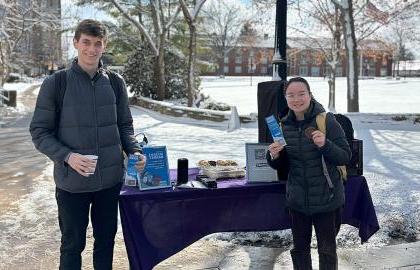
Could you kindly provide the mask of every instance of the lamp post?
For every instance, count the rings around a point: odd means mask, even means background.
[[[274,53],[272,61],[273,67],[273,80],[277,81],[280,80],[287,80],[287,71],[286,48],[287,24],[287,0],[277,0],[276,5],[276,13],[275,32],[275,36]]]
[[[281,118],[287,114],[288,110],[287,103],[283,94],[283,90],[286,83],[287,77],[286,41],[287,17],[287,0],[276,0],[276,13],[275,36],[274,53],[272,61],[273,69],[273,76],[272,81],[262,82],[258,84],[257,98],[258,108],[258,141],[262,143],[269,143],[273,141],[264,118],[271,115]],[[288,177],[284,175],[279,175],[279,179],[285,179]]]

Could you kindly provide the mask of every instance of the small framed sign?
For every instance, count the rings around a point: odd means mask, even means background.
[[[245,143],[246,157],[246,174],[247,182],[271,182],[278,181],[277,171],[271,168],[268,164],[266,158],[266,152],[267,154],[269,143]]]

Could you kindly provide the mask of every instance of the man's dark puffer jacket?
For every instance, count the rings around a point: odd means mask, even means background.
[[[268,157],[268,161],[271,167],[278,169],[288,162],[290,168],[287,183],[287,198],[288,206],[292,209],[308,215],[316,213],[331,211],[339,207],[344,205],[344,188],[336,165],[344,165],[349,162],[351,155],[351,151],[346,139],[344,132],[341,127],[332,114],[328,113],[326,119],[327,136],[325,145],[321,148],[316,147],[312,140],[306,137],[304,132],[307,127],[317,127],[316,122],[316,115],[325,111],[321,104],[312,99],[311,104],[302,121],[297,121],[294,113],[290,110],[287,116],[282,120],[282,127],[287,144],[284,150],[280,152],[280,157],[274,160]],[[323,154],[324,156],[334,188],[330,190],[326,178],[323,173],[321,157]]]
[[[79,66],[76,59],[67,73],[67,85],[63,101],[58,128],[56,124],[55,80],[53,75],[44,80],[39,93],[33,118],[30,127],[32,139],[37,149],[54,161],[54,179],[58,188],[74,193],[85,192],[91,192],[109,188],[121,182],[123,178],[123,148],[126,153],[133,153],[141,150],[134,136],[131,113],[128,106],[128,98],[124,81],[120,77],[121,90],[117,105],[116,98],[108,77],[104,70],[100,67],[93,79]],[[87,177],[82,176],[65,163],[65,159],[70,152],[95,155],[99,157],[94,175]]]

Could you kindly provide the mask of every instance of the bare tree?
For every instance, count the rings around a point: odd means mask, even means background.
[[[157,99],[162,101],[165,97],[166,89],[165,71],[164,52],[167,41],[167,34],[171,26],[174,22],[180,11],[180,6],[178,5],[175,12],[171,16],[167,16],[162,1],[158,0],[150,0],[149,5],[151,14],[153,29],[153,35],[150,35],[144,24],[131,14],[129,10],[123,8],[121,4],[115,0],[106,0],[111,2],[118,10],[132,25],[138,29],[141,34],[142,34],[152,50],[156,58],[155,65],[155,74],[157,86]]]
[[[257,45],[259,38],[258,34],[252,22],[250,21],[249,21],[244,24],[240,34],[239,39],[240,45],[248,49],[248,72],[250,75],[250,84],[252,87],[252,76],[255,71],[256,67],[261,61],[262,55],[263,57],[262,52],[260,52],[256,53],[254,49]]]
[[[300,27],[298,28],[290,26],[291,29],[306,37],[305,38],[301,45],[311,49],[315,49],[319,51],[326,64],[329,68],[328,80],[329,88],[329,98],[328,107],[330,111],[335,111],[335,89],[336,71],[340,61],[341,57],[340,53],[342,49],[342,26],[340,12],[329,0],[310,0],[305,2],[305,5],[295,5],[291,7],[299,14],[301,14],[299,22]],[[323,36],[316,35],[315,32],[321,32]],[[312,21],[308,24],[308,20],[312,19]]]
[[[249,20],[249,17],[239,2],[227,0],[210,0],[203,11],[204,15],[204,27],[202,31],[206,36],[208,43],[213,49],[214,57],[219,64],[218,72],[220,76],[224,74],[224,58],[228,56],[229,51],[236,47],[240,33],[243,24]]]
[[[357,40],[360,41],[369,38],[378,34],[383,35],[381,30],[385,29],[395,21],[405,21],[410,24],[410,19],[417,18],[420,11],[420,0],[376,0],[374,1],[358,0],[354,2],[354,20]]]
[[[353,5],[352,0],[332,0],[336,8],[341,12],[344,36],[344,41],[346,50],[347,66],[347,112],[359,112],[359,98],[358,75],[358,67],[357,63],[358,59],[357,52],[357,42],[355,32],[353,12]]]
[[[389,30],[388,35],[388,39],[395,44],[394,53],[394,61],[393,76],[399,76],[399,67],[400,61],[412,60],[412,56],[407,49],[407,42],[420,42],[420,32],[414,20],[411,20],[411,23],[407,23],[407,20],[395,20],[388,28]]]
[[[165,99],[167,91],[166,86],[164,53],[168,45],[168,35],[171,27],[174,23],[182,8],[177,1],[166,0],[79,0],[78,5],[95,4],[99,6],[103,9],[112,14],[125,19],[137,30],[142,39],[147,43],[155,58],[154,65],[154,72],[157,88],[157,99],[161,100]]]
[[[36,26],[45,29],[50,29],[58,24],[59,20],[54,14],[50,13],[41,7],[41,3],[35,0],[29,1],[1,0],[0,5],[0,88],[4,85],[6,79],[13,70],[17,70],[27,65],[30,60],[27,52],[23,52],[22,50],[26,50],[23,43],[28,37],[30,33]]]
[[[413,10],[417,11],[414,16],[418,16],[420,0],[401,0],[385,1],[381,0],[377,2],[385,9],[383,10],[378,9],[374,4],[369,1],[355,1],[356,10],[353,6],[353,1],[349,0],[331,0],[340,11],[342,15],[344,34],[344,39],[346,48],[347,62],[347,108],[348,112],[359,112],[359,106],[358,65],[356,64],[358,59],[357,50],[357,45],[358,41],[362,40],[374,34],[379,29],[386,24],[395,19],[409,13]],[[355,22],[360,22],[357,28],[355,26]],[[356,39],[356,29],[358,30],[358,39]],[[360,15],[362,11],[364,14]]]
[[[191,9],[189,9],[185,0],[179,0],[184,16],[189,27],[189,34],[190,32],[189,42],[188,70],[187,88],[188,106],[190,107],[193,105],[194,99],[197,93],[197,89],[195,89],[195,73],[196,55],[197,39],[196,41],[197,33],[197,21],[198,15],[202,8],[206,0],[198,0],[198,2],[194,1],[193,5]]]

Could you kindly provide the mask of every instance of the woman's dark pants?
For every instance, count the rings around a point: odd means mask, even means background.
[[[309,216],[293,210],[290,210],[290,214],[292,222],[292,228],[293,242],[294,246],[291,252],[294,270],[312,270],[310,247],[312,234],[312,225],[314,226],[317,240],[319,259],[319,270],[335,270],[338,266],[338,262],[336,250],[336,236],[340,228],[341,222],[341,208],[338,209],[330,212],[320,213]]]

